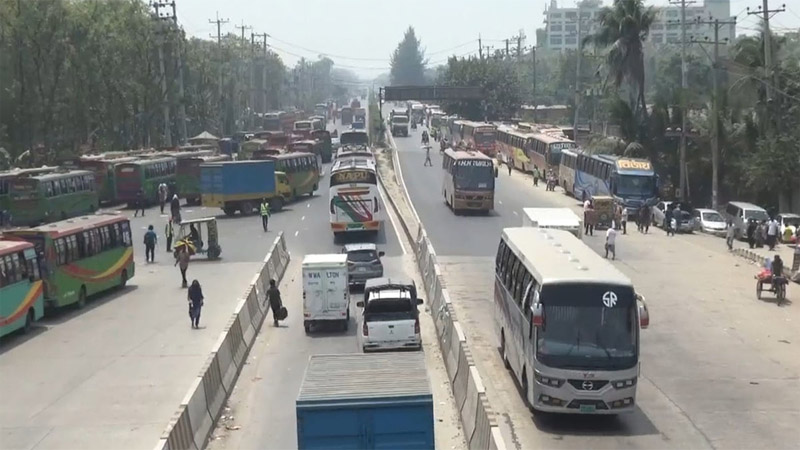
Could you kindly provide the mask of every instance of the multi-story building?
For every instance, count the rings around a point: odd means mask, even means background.
[[[551,0],[550,5],[545,11],[545,27],[537,31],[537,46],[557,51],[578,48],[578,39],[597,31],[600,25],[599,13],[603,5],[600,0],[580,0],[575,7],[559,8],[555,0]],[[713,25],[695,23],[699,21],[707,21],[715,19],[726,22],[734,20],[730,15],[730,0],[705,0],[700,7],[695,3],[686,6],[686,24],[687,38],[714,40],[714,29]],[[648,41],[654,44],[679,43],[681,39],[681,7],[672,5],[665,7],[657,7],[657,16],[651,27]],[[721,25],[718,39],[733,42],[735,37],[735,25]]]

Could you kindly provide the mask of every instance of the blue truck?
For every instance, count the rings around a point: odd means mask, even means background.
[[[248,215],[256,212],[263,198],[268,200],[272,211],[280,210],[291,197],[291,189],[286,173],[275,171],[275,162],[270,160],[261,160],[257,161],[235,161],[200,164],[200,175],[201,205],[209,207],[220,207],[226,215],[233,216],[238,210],[243,215]]]
[[[296,405],[297,441],[299,450],[334,449],[435,449],[432,393],[426,370],[424,357],[421,352],[408,353],[314,355],[310,357]]]

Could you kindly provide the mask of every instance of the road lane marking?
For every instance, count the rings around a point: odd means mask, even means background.
[[[308,208],[310,208],[310,203],[307,203],[306,206]]]
[[[299,230],[297,230],[296,232],[295,230],[294,236],[297,237],[299,233]]]
[[[502,200],[498,200],[498,202],[501,206],[503,204]]]
[[[301,219],[301,221],[304,221],[305,217],[306,216],[302,216]]]
[[[390,204],[387,200],[388,194],[385,194],[381,186],[378,186],[379,194],[384,204],[384,208],[395,232],[398,241],[401,248],[403,254],[405,255],[408,253],[403,241],[398,225],[394,218],[391,210],[390,209]],[[395,213],[400,214],[396,212],[396,210]]]
[[[512,211],[514,215],[518,215],[517,211]]]

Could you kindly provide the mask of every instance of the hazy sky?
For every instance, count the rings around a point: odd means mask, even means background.
[[[485,44],[498,49],[505,46],[503,39],[513,37],[522,29],[527,36],[526,45],[535,44],[535,29],[543,26],[543,12],[549,0],[339,0],[176,0],[179,20],[189,34],[206,39],[216,32],[216,25],[208,23],[219,13],[219,18],[230,20],[222,27],[223,33],[241,33],[235,26],[253,26],[253,32],[271,34],[268,44],[291,66],[302,56],[314,60],[322,53],[334,60],[337,66],[352,69],[364,78],[372,78],[389,69],[389,57],[409,25],[414,27],[432,65],[445,62],[449,55],[477,54],[479,33]],[[800,30],[800,0],[772,0],[771,8],[786,2],[788,9],[772,18],[771,24],[777,31]],[[731,0],[731,15],[738,15],[737,33],[753,34],[759,25],[758,18],[746,14],[745,8],[761,6],[761,0]],[[576,0],[559,0],[559,6],[574,6]],[[650,5],[666,5],[669,0],[651,0]],[[609,5],[612,0],[603,0],[604,4]],[[248,38],[251,30],[245,30]]]

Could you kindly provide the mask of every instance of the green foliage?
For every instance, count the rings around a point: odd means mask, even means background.
[[[481,86],[484,90],[484,101],[469,101],[447,102],[444,105],[447,111],[474,120],[494,120],[512,117],[520,107],[522,98],[521,93],[520,77],[516,70],[513,62],[499,58],[487,58],[483,60],[474,58],[466,59],[450,58],[441,78],[438,80],[438,84],[446,86]]]
[[[395,86],[410,85],[425,85],[425,70],[426,62],[420,41],[416,36],[413,27],[409,27],[405,33],[403,39],[398,45],[391,56],[391,70],[390,74],[391,84]]]
[[[750,154],[741,160],[746,169],[742,172],[746,178],[747,185],[757,191],[768,191],[776,193],[782,192],[793,188],[793,183],[797,183],[800,170],[800,147],[797,143],[800,133],[794,132],[767,136],[758,140],[756,147],[756,152]]]

